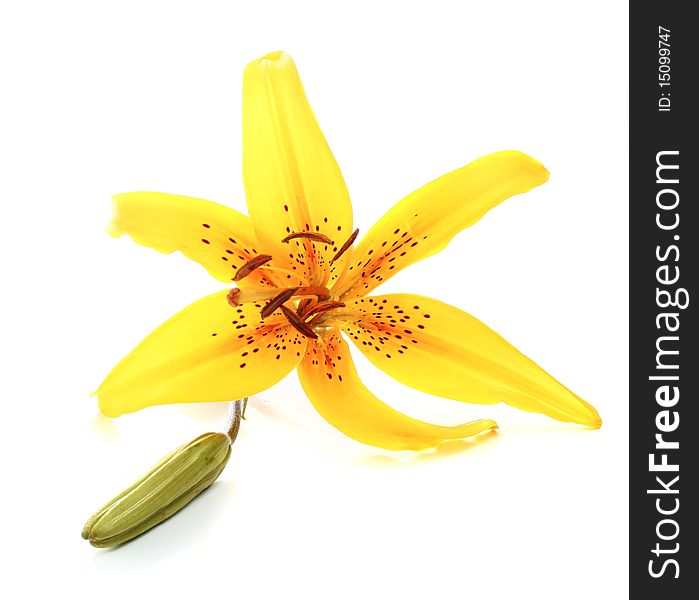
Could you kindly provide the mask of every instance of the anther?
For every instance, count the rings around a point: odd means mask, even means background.
[[[317,335],[309,325],[302,321],[300,319],[297,314],[286,306],[282,305],[281,310],[291,325],[298,331],[305,336],[313,339],[317,339]]]
[[[311,298],[304,298],[300,300],[297,308],[297,314],[302,318],[309,307],[309,306],[315,301]]]
[[[272,260],[272,256],[267,254],[262,254],[253,258],[243,265],[235,274],[234,281],[238,281],[242,279],[247,276],[255,270],[261,266]]]
[[[284,290],[272,298],[261,310],[261,316],[263,319],[269,317],[278,308],[290,299],[296,292],[298,288],[289,288]]]
[[[337,260],[350,248],[356,239],[360,230],[356,228],[347,240],[333,257],[330,261],[330,264],[334,263]]]
[[[330,245],[334,242],[327,236],[323,234],[318,233],[306,232],[298,232],[296,233],[292,233],[282,239],[282,243],[287,243],[294,239],[299,238],[308,239]]]
[[[323,312],[337,308],[341,308],[346,306],[346,304],[342,302],[338,301],[326,301],[324,302],[320,302],[312,306],[303,316],[304,320],[306,320],[310,317],[319,313]]]
[[[303,286],[295,289],[294,295],[301,296],[316,296],[319,301],[326,301],[330,299],[331,295],[330,291],[326,287],[322,286]]]

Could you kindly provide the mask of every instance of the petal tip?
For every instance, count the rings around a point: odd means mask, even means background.
[[[602,419],[595,409],[585,402],[585,412],[579,411],[574,414],[570,414],[567,419],[557,419],[559,420],[563,420],[577,424],[593,430],[600,429],[602,425]]]
[[[535,176],[536,181],[536,185],[540,185],[546,182],[550,177],[550,172],[540,161],[525,153],[519,151],[515,151],[519,156],[527,162],[531,173]]]
[[[500,152],[496,152],[493,156],[501,156],[510,160],[513,164],[518,165],[527,173],[529,177],[533,178],[533,187],[543,184],[550,178],[550,172],[542,163],[530,155],[518,150],[505,150]]]
[[[595,411],[595,413],[594,417],[590,419],[587,423],[585,423],[589,428],[594,429],[600,429],[602,426],[603,421],[602,420],[600,416]]]
[[[122,228],[113,221],[110,221],[106,227],[106,233],[111,237],[115,238],[119,238],[123,236],[125,232]]]
[[[602,425],[602,421],[601,417],[596,409],[590,404],[581,398],[579,399],[583,406],[586,410],[586,414],[584,418],[579,420],[578,422],[592,429],[600,429]]]
[[[117,409],[116,403],[109,399],[105,389],[105,380],[97,389],[90,393],[90,397],[97,397],[98,409],[102,415],[108,418],[115,418],[125,413],[125,411]]]
[[[296,86],[299,79],[297,68],[291,56],[283,51],[273,51],[248,63],[243,74],[243,96],[245,105],[245,98],[255,89],[260,95],[269,93],[267,86],[271,85],[273,89],[286,86]]]
[[[263,64],[267,62],[273,62],[280,61],[286,58],[290,58],[290,56],[284,52],[280,50],[268,53],[254,61],[257,64]]]
[[[538,170],[539,177],[542,184],[546,182],[550,177],[550,173],[548,169],[541,163],[537,161],[536,162],[536,163]]]
[[[291,56],[284,51],[278,50],[266,54],[250,62],[245,69],[246,72],[254,71],[259,72],[282,70],[289,68],[295,69],[295,65]]]
[[[106,229],[107,234],[114,238],[118,238],[124,235],[126,232],[117,222],[119,218],[121,201],[123,203],[123,198],[127,194],[118,194],[113,196],[112,197],[112,217],[109,223],[107,224]]]
[[[103,397],[98,396],[98,407],[101,413],[106,417],[112,419],[120,416],[124,412],[116,410],[114,406],[110,402],[106,401]]]
[[[540,180],[542,184],[549,180],[550,177],[550,173],[548,169],[541,163],[537,161],[537,165],[538,167]]]

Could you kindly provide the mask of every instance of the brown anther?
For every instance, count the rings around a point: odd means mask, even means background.
[[[303,298],[299,303],[297,309],[297,314],[302,318],[307,310],[314,301],[312,298]]]
[[[350,248],[356,239],[360,230],[356,228],[347,240],[333,257],[330,261],[330,264],[334,263],[337,260]]]
[[[294,296],[298,288],[287,288],[272,298],[261,310],[261,316],[263,319],[268,317],[293,296]]]
[[[324,302],[320,302],[312,306],[303,316],[304,320],[305,320],[312,316],[332,309],[346,307],[345,303],[338,301],[326,301]]]
[[[284,238],[282,239],[282,243],[287,243],[292,240],[297,238],[310,239],[310,240],[330,245],[334,242],[327,236],[323,234],[310,232],[298,232],[296,233],[292,233]]]
[[[286,306],[282,305],[281,310],[291,325],[298,331],[305,336],[313,339],[317,339],[317,335],[310,326],[301,320],[297,314]]]
[[[232,288],[227,295],[227,300],[230,306],[235,307],[239,306],[240,302],[238,301],[240,297],[241,290],[237,288]]]
[[[268,262],[272,260],[272,256],[267,254],[262,254],[255,257],[250,260],[237,270],[233,281],[238,281],[242,279],[247,276],[255,270]]]

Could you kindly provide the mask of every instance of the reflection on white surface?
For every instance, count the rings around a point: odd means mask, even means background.
[[[99,437],[112,443],[118,442],[120,438],[119,430],[115,425],[113,419],[106,417],[98,410],[95,415],[92,425],[93,432],[99,436]]]
[[[485,450],[489,445],[497,443],[498,431],[492,430],[468,440],[451,440],[443,443],[434,449],[421,452],[400,452],[377,454],[357,459],[357,464],[372,466],[394,466],[403,465],[408,466],[415,463],[427,463],[446,459],[466,453],[475,454]]]

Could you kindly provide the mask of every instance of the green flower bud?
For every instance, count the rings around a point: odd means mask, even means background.
[[[226,465],[231,452],[231,439],[224,433],[205,433],[166,456],[138,481],[108,503],[90,518],[83,528],[82,537],[96,547],[108,547],[118,545],[134,538],[176,513],[216,480]]]

